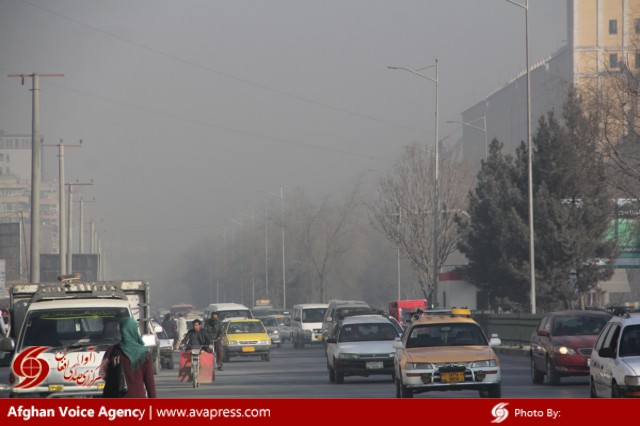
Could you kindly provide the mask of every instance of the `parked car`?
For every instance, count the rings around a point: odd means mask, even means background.
[[[601,332],[596,342],[590,361],[590,397],[640,397],[640,313],[625,313],[613,317]]]
[[[532,382],[536,384],[542,383],[546,377],[547,384],[558,385],[562,377],[577,376],[589,376],[589,361],[595,342],[602,329],[612,316],[605,311],[587,310],[570,310],[550,313],[544,316],[531,336],[530,347],[530,369]]]
[[[435,315],[412,321],[400,340],[394,341],[393,346],[396,351],[394,359],[396,390],[396,398],[412,398],[414,394],[431,391],[478,390],[481,397],[501,398],[501,375],[500,362],[492,347],[501,343],[496,334],[489,341],[478,323],[474,322],[468,309],[452,309],[448,315]]]
[[[388,317],[381,315],[354,315],[346,318],[338,322],[332,335],[327,339],[326,346],[327,366],[330,383],[343,384],[345,376],[365,376],[387,374],[393,378],[394,372],[394,366],[393,362],[395,351],[392,346],[395,339],[399,337],[399,333]]]
[[[224,351],[224,361],[227,362],[233,357],[240,356],[259,356],[265,361],[270,361],[270,355],[271,341],[265,328],[261,321],[257,319],[236,319],[225,320],[223,341]]]

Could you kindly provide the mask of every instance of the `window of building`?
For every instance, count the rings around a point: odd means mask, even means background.
[[[609,20],[609,34],[616,34],[618,33],[617,26],[617,20],[615,19],[611,19],[613,20]]]
[[[638,18],[636,18],[634,22],[635,29],[635,33],[638,34],[640,34],[640,19]]]
[[[613,53],[609,55],[609,68],[614,69],[619,68],[618,55],[617,53]]]

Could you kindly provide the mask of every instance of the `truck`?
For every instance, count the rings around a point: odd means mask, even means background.
[[[414,299],[412,300],[396,300],[389,302],[389,314],[395,318],[405,330],[411,321],[411,317],[419,310],[424,312],[427,308],[427,299]]]
[[[104,363],[103,356],[108,347],[120,342],[119,322],[122,317],[133,317],[138,321],[140,333],[145,344],[154,355],[154,363],[158,363],[158,344],[151,318],[149,283],[142,281],[107,281],[93,282],[74,280],[65,282],[16,284],[9,289],[11,320],[10,335],[0,340],[0,350],[13,353],[9,381],[11,385],[9,397],[88,397],[101,396],[104,385]]]

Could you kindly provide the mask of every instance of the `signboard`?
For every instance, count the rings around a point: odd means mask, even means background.
[[[619,256],[616,260],[616,268],[640,268],[640,226],[639,215],[640,211],[637,200],[623,199],[618,199],[616,205],[615,219],[612,221],[608,237],[611,239],[617,239],[618,243]]]

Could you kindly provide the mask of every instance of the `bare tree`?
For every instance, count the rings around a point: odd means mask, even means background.
[[[439,217],[437,233],[437,265],[443,265],[456,248],[459,237],[455,217],[466,216],[467,195],[472,186],[468,170],[460,161],[460,151],[450,152],[441,159],[438,180],[438,206],[434,207],[434,154],[415,144],[407,147],[391,173],[383,175],[379,181],[379,195],[368,204],[374,227],[386,235],[389,240],[398,246],[401,252],[418,275],[422,292],[428,300],[436,286],[433,280],[433,257],[434,209],[438,210]]]

